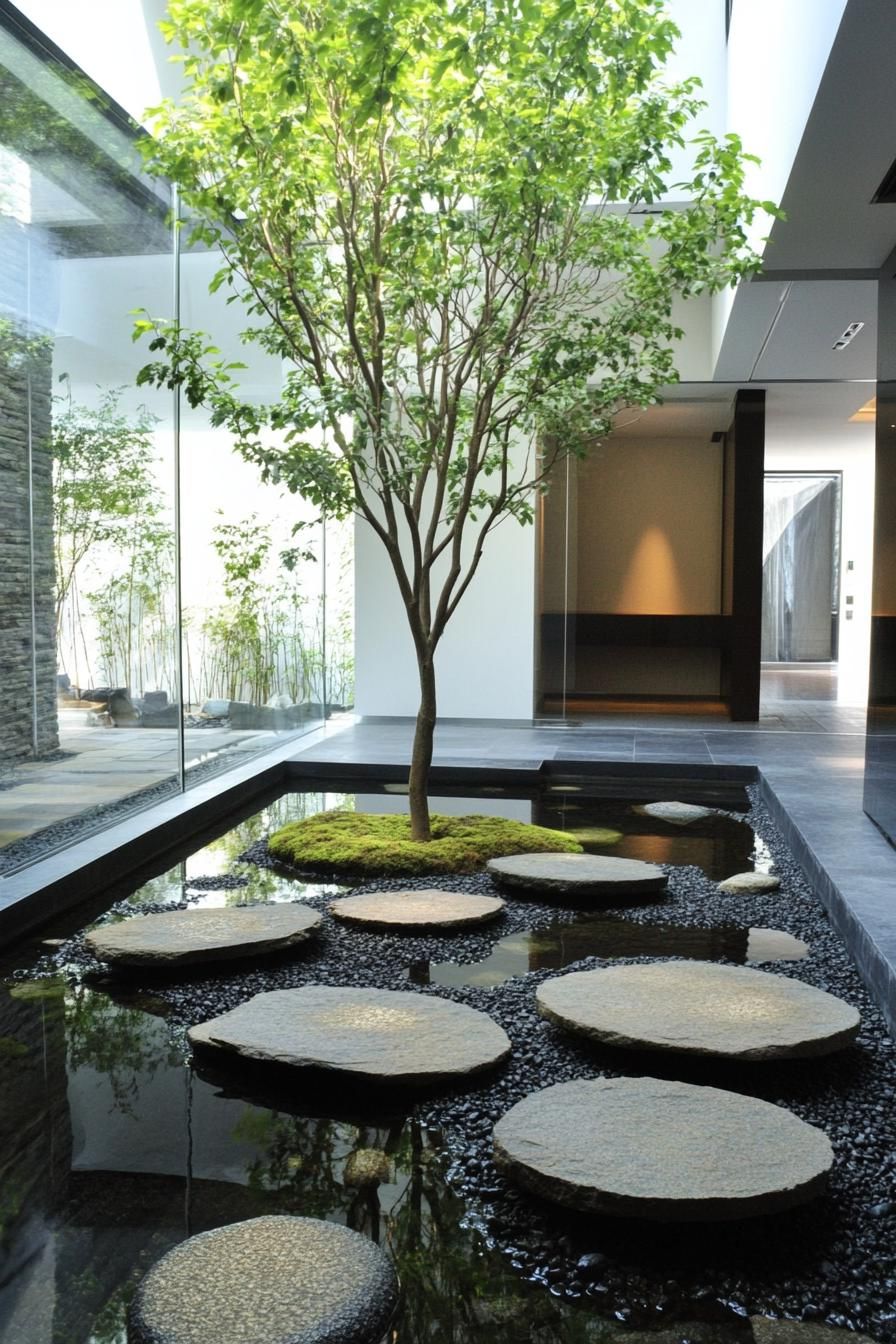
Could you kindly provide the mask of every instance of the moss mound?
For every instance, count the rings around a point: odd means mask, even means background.
[[[479,871],[490,858],[530,852],[582,852],[582,845],[567,833],[493,816],[431,816],[432,841],[425,843],[411,841],[408,816],[331,811],[286,826],[269,837],[268,848],[274,858],[302,870],[315,873],[346,873],[372,876],[467,873]]]

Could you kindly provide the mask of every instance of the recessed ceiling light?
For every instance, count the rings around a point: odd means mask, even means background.
[[[834,351],[840,351],[846,348],[864,326],[865,322],[853,322],[848,325],[840,336],[834,343],[832,347]]]

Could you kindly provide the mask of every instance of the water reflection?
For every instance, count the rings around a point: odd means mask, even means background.
[[[488,957],[474,964],[415,962],[408,970],[408,980],[419,985],[494,987],[527,972],[546,969],[562,969],[586,957],[595,956],[607,959],[644,956],[671,957],[714,961],[722,959],[740,964],[805,958],[809,950],[806,944],[783,931],[720,926],[709,928],[693,928],[671,925],[649,926],[618,918],[595,918],[591,916],[555,922],[540,929],[515,933],[500,940]]]
[[[403,1306],[393,1344],[480,1344],[486,1330],[495,1344],[562,1338],[568,1344],[610,1339],[609,1325],[521,1282],[515,1271],[463,1224],[464,1204],[444,1185],[438,1138],[408,1114],[306,1115],[296,1097],[293,1113],[225,1092],[189,1070],[163,1019],[114,1002],[98,991],[51,980],[0,989],[0,1034],[23,1048],[0,1054],[0,1136],[5,1154],[0,1225],[0,1342],[9,1344],[124,1344],[126,1304],[137,1280],[165,1251],[189,1235],[231,1221],[276,1212],[323,1217],[343,1223],[388,1246],[402,1280]]]
[[[633,811],[630,801],[589,797],[580,792],[573,794],[551,792],[542,796],[535,804],[533,819],[538,824],[568,831],[579,839],[587,852],[635,859],[658,864],[699,866],[712,880],[719,881],[735,873],[755,870],[766,871],[771,864],[771,856],[746,821],[718,812],[684,827]]]

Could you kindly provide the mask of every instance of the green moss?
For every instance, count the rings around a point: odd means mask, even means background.
[[[270,837],[269,850],[273,857],[300,869],[317,873],[346,873],[379,876],[476,872],[491,858],[530,852],[582,852],[581,843],[566,833],[493,816],[431,817],[432,841],[425,843],[411,841],[408,816],[331,811],[285,826]]]

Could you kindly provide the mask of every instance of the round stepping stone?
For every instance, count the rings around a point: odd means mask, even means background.
[[[192,1045],[218,1047],[252,1060],[319,1069],[387,1084],[427,1083],[472,1074],[497,1063],[508,1055],[512,1046],[506,1034],[487,1014],[457,1003],[423,994],[363,988],[311,986],[260,994],[234,1010],[188,1031]]]
[[[752,962],[764,962],[782,960],[800,960],[808,956],[810,949],[807,943],[782,930],[759,928],[749,928],[745,961]]]
[[[748,1217],[790,1208],[821,1193],[834,1158],[828,1136],[785,1109],[754,1098],[717,1089],[652,1078],[575,1080],[529,1095],[511,1109],[494,1127],[495,1163],[536,1195],[586,1212],[667,1221],[712,1221]]]
[[[733,894],[759,894],[778,890],[781,884],[779,878],[768,873],[752,872],[746,872],[731,876],[718,884],[718,890]]]
[[[608,1045],[752,1060],[826,1055],[848,1046],[856,1036],[860,1021],[857,1010],[830,994],[785,977],[758,970],[687,961],[673,961],[570,973],[544,982],[536,992],[538,1010],[546,1019]]]
[[[648,804],[636,806],[634,810],[641,814],[679,826],[689,825],[715,815],[715,810],[697,805],[689,804],[678,801],[661,801]]]
[[[637,860],[585,854],[533,853],[492,859],[487,863],[487,870],[498,883],[511,887],[533,890],[543,894],[609,898],[647,895],[666,891],[667,875],[657,866]]]
[[[120,965],[170,967],[273,953],[307,940],[321,924],[321,915],[307,906],[289,903],[236,907],[187,909],[134,917],[115,924],[103,925],[87,935],[85,942],[88,950],[101,960]]]
[[[201,1233],[178,1245],[154,1265],[139,1284],[128,1314],[128,1344],[283,1344],[331,1344],[335,1339],[350,1344],[377,1344],[389,1326],[398,1301],[398,1283],[388,1256],[371,1240],[339,1224],[304,1217],[266,1216]]]
[[[383,928],[420,928],[447,929],[462,928],[487,922],[500,915],[506,904],[501,898],[430,889],[393,892],[379,892],[347,897],[333,902],[329,908],[334,917],[347,922]]]

